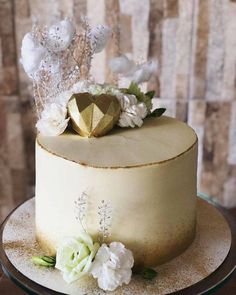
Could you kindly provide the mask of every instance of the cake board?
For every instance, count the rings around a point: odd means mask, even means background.
[[[31,256],[43,254],[35,240],[34,217],[34,204],[35,200],[32,198],[19,206],[7,217],[1,228],[0,259],[3,270],[6,275],[29,294],[67,294],[76,295],[85,294],[89,295],[112,294],[132,295],[141,294],[149,295],[156,294],[179,294],[183,295],[194,294],[206,294],[220,286],[231,276],[235,269],[236,261],[236,223],[233,216],[230,215],[227,210],[219,207],[209,199],[207,201],[198,198],[197,234],[193,244],[182,254],[171,261],[156,268],[158,275],[154,281],[146,281],[137,275],[133,276],[130,284],[122,286],[113,292],[104,292],[98,288],[95,280],[91,279],[82,279],[72,284],[68,284],[64,282],[60,273],[58,270],[34,266],[30,260]]]

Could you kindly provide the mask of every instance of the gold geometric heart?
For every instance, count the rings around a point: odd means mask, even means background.
[[[94,96],[88,93],[79,93],[77,94],[73,94],[68,103],[68,112],[72,122],[72,126],[75,131],[84,137],[96,137],[103,136],[111,130],[118,120],[120,115],[120,111],[121,111],[119,102],[116,97],[111,95],[105,94]]]

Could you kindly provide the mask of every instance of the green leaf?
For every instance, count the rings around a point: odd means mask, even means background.
[[[163,115],[165,113],[166,109],[167,108],[158,108],[154,110],[148,117],[159,117]]]
[[[54,267],[56,263],[56,258],[52,256],[33,256],[31,259],[34,264],[47,267]]]
[[[147,280],[153,280],[155,277],[156,279],[157,273],[154,269],[149,268],[145,268],[147,269],[144,269],[142,273],[142,277]]]
[[[141,91],[141,90],[137,83],[133,82],[131,82],[128,88],[122,88],[120,89],[123,93],[133,95],[135,95],[138,101],[141,102],[145,103],[146,106],[148,110],[149,113],[152,108],[152,100],[151,96],[154,95],[155,92],[153,91],[147,92],[148,95],[147,95]]]
[[[153,98],[155,95],[155,91],[149,91],[144,94],[149,97],[150,99],[154,99]]]
[[[142,99],[144,95],[144,94],[139,87],[138,84],[132,81],[130,84],[128,90],[127,88],[128,93],[127,91],[128,94],[132,94],[136,96],[138,100],[142,101]]]

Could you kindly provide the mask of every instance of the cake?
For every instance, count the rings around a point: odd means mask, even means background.
[[[65,281],[70,284],[85,276],[96,278],[100,288],[106,291],[113,291],[118,287],[130,282],[133,270],[150,280],[156,276],[156,271],[152,268],[169,261],[183,252],[192,242],[195,236],[196,220],[196,197],[197,139],[195,132],[186,124],[170,117],[162,116],[166,110],[164,107],[153,108],[154,91],[147,91],[145,83],[157,72],[157,62],[153,60],[138,63],[124,54],[112,58],[109,63],[113,81],[108,83],[97,83],[90,74],[93,55],[102,51],[112,34],[111,28],[101,25],[91,28],[86,18],[82,18],[78,29],[70,19],[64,19],[49,27],[35,24],[32,30],[24,36],[21,49],[21,62],[27,75],[32,79],[37,117],[36,160],[36,239],[42,250],[41,255],[32,257],[32,263],[43,266],[54,267],[61,272]]]
[[[183,252],[193,241],[195,233],[196,197],[197,138],[195,132],[185,124],[175,119],[168,117],[146,119],[142,128],[135,129],[114,129],[109,135],[98,138],[84,138],[72,133],[66,133],[57,137],[49,137],[38,135],[36,143],[36,222],[37,240],[47,254],[54,255],[61,239],[65,236],[75,236],[81,228],[75,218],[74,204],[78,196],[85,190],[88,194],[88,208],[86,222],[89,232],[96,240],[98,233],[98,227],[97,208],[102,200],[110,203],[113,209],[113,216],[110,240],[123,242],[133,253],[136,266],[155,266],[171,259]]]

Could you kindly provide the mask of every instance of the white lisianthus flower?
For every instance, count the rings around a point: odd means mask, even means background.
[[[71,42],[74,37],[76,31],[74,25],[70,20],[66,19],[65,19],[49,27],[47,35],[46,43],[48,48],[53,51],[56,52],[62,51],[66,49],[67,49]]]
[[[53,103],[46,105],[44,109],[41,114],[41,116],[36,125],[36,126],[38,130],[42,135],[49,136],[57,136],[63,133],[65,130],[68,124],[69,118],[66,118],[67,114],[67,108],[64,106],[59,104]]]
[[[136,126],[141,127],[143,123],[143,119],[147,116],[148,112],[146,105],[143,102],[139,103],[135,95],[132,95],[124,94],[122,95],[117,97],[120,103],[121,107],[121,114],[119,119],[118,124],[121,127],[130,127],[134,128]]]
[[[134,259],[131,251],[125,248],[124,244],[117,242],[113,242],[108,246],[104,243],[99,249],[96,256],[92,266],[91,273],[93,277],[98,279],[98,284],[100,288],[106,291],[113,291],[119,286],[123,284],[129,284],[132,274],[132,268],[134,264]]]
[[[34,75],[39,68],[41,63],[47,51],[46,48],[45,48],[34,39],[32,34],[31,33],[27,33],[24,37],[22,41],[21,52],[21,57],[20,61],[25,71],[30,78],[34,78]]]
[[[92,262],[99,248],[99,243],[93,243],[92,237],[86,233],[81,233],[79,237],[75,238],[75,237],[68,238],[64,240],[59,246],[57,250],[56,259],[56,263],[55,267],[62,271],[64,280],[68,283],[72,283],[72,282],[77,280],[85,275],[89,273],[92,265]]]

